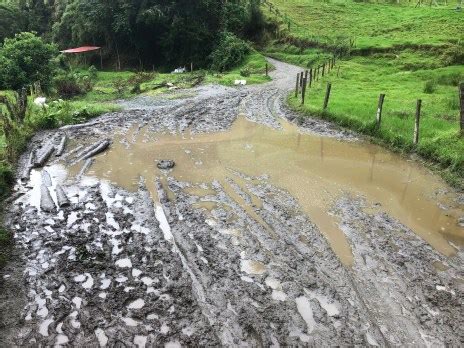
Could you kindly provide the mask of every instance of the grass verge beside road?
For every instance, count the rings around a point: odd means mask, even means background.
[[[307,116],[317,116],[332,120],[346,127],[374,137],[387,146],[405,152],[415,152],[436,164],[442,169],[443,176],[457,186],[464,187],[464,138],[459,136],[459,105],[458,84],[464,80],[464,47],[460,30],[464,25],[464,11],[455,11],[456,3],[440,6],[415,8],[413,3],[388,4],[360,3],[349,0],[328,2],[293,0],[271,0],[274,9],[278,9],[280,15],[267,11],[267,15],[280,21],[280,36],[266,48],[265,53],[274,58],[298,65],[303,69],[316,68],[335,54],[338,58],[334,69],[316,82],[307,92],[305,105],[301,107],[301,97],[290,96],[289,104]],[[413,145],[413,135],[416,103],[418,99],[422,100],[419,145]],[[375,119],[380,93],[386,94],[381,127],[376,130]],[[324,112],[322,108],[327,82],[331,82],[332,88],[328,109]],[[290,32],[287,28],[290,20]]]

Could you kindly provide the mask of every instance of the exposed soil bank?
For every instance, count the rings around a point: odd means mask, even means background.
[[[65,132],[69,138],[63,156],[49,158],[45,168],[34,169],[18,188],[24,195],[13,202],[8,211],[7,222],[16,235],[18,257],[2,274],[2,326],[0,334],[2,345],[117,345],[134,346],[157,345],[368,345],[460,345],[464,343],[463,312],[464,285],[462,244],[464,231],[460,223],[464,199],[424,169],[376,147],[356,141],[354,135],[321,121],[310,121],[299,129],[280,117],[295,118],[282,104],[299,68],[273,61],[276,68],[271,84],[246,88],[200,87],[192,97],[175,100],[141,98],[131,102],[127,111],[104,115],[88,126],[73,127],[38,135],[30,148],[46,154],[51,141],[58,147]],[[175,160],[175,167],[166,170],[156,167],[160,160]],[[20,164],[27,168],[27,153]],[[109,150],[102,146],[109,136]]]

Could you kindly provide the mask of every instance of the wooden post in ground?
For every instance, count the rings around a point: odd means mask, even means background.
[[[303,78],[302,95],[302,105],[304,105],[305,99],[306,87],[307,81],[307,77],[305,77]]]
[[[190,67],[190,71],[193,72],[193,62],[191,62]]]
[[[300,75],[301,74],[297,73],[296,84],[295,93],[295,97],[297,97],[298,96],[299,82]]]
[[[464,83],[460,83],[459,88],[460,107],[460,128],[461,136],[464,136]]]
[[[419,129],[420,117],[422,100],[418,98],[416,106],[415,123],[414,132],[414,136],[413,140],[414,144],[418,144],[419,140]]]
[[[380,94],[379,98],[377,111],[376,116],[376,124],[377,128],[380,128],[382,115],[383,105],[385,97],[385,94]]]
[[[326,93],[325,95],[323,108],[324,112],[327,108],[329,101],[331,90],[331,82],[327,83]]]
[[[313,70],[314,69],[310,68],[309,75],[309,87],[313,86],[312,85],[313,74]]]
[[[304,77],[306,85],[308,81],[308,72],[309,74],[308,70],[305,70],[305,76]]]
[[[324,77],[325,73],[326,64],[324,63],[323,62],[322,69],[322,77]]]
[[[266,63],[265,70],[266,78],[268,75],[268,63]]]
[[[304,74],[303,70],[300,74],[300,92],[302,87],[303,85],[303,80]]]

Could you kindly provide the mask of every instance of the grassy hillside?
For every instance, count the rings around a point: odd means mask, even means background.
[[[462,11],[456,11],[457,2],[449,2],[447,6],[436,6],[430,7],[426,5],[415,8],[416,2],[410,2],[402,4],[368,3],[354,2],[350,0],[321,2],[308,0],[270,0],[283,15],[287,15],[291,22],[291,34],[297,37],[306,38],[313,37],[320,41],[333,42],[345,38],[354,38],[357,49],[374,48],[386,48],[401,45],[441,45],[445,43],[463,41],[462,27],[464,15]],[[272,12],[271,16],[276,16]]]
[[[308,68],[316,67],[335,54],[341,56],[335,68],[308,91],[305,105],[301,107],[299,99],[290,98],[291,105],[307,114],[316,115],[334,120],[344,125],[376,137],[395,148],[407,151],[416,151],[423,156],[437,162],[454,174],[454,178],[464,178],[464,138],[459,136],[458,116],[459,112],[458,83],[464,80],[464,37],[464,11],[455,11],[456,3],[445,6],[423,6],[415,8],[416,3],[394,4],[376,4],[347,1],[341,2],[321,2],[297,0],[272,0],[273,10],[269,12],[269,5],[264,6],[268,16],[280,22],[281,34],[267,49],[266,53],[276,58]],[[417,99],[423,99],[420,142],[418,146],[412,145],[415,108]],[[375,130],[374,123],[379,93],[386,93],[381,130]],[[321,112],[326,84],[329,80],[332,84],[332,92],[327,112]]]

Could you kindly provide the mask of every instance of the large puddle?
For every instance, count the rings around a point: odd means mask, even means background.
[[[442,180],[414,162],[406,160],[377,146],[360,142],[347,142],[300,132],[296,126],[282,120],[283,129],[277,130],[249,121],[240,116],[229,131],[205,134],[154,134],[145,130],[133,131],[116,139],[108,152],[98,157],[88,174],[109,180],[129,190],[136,190],[140,175],[145,178],[151,192],[155,192],[154,181],[157,176],[164,177],[156,165],[156,159],[172,159],[177,163],[170,175],[179,180],[195,184],[190,193],[203,197],[211,195],[210,186],[199,187],[201,183],[209,184],[215,180],[219,181],[231,197],[235,200],[259,223],[266,225],[255,212],[251,205],[245,203],[230,185],[230,178],[253,198],[253,205],[260,207],[261,201],[246,189],[246,182],[232,173],[236,171],[252,177],[267,175],[271,184],[286,190],[299,201],[300,205],[327,238],[335,252],[346,265],[353,263],[350,247],[343,233],[338,227],[338,221],[328,213],[332,204],[339,196],[347,193],[364,195],[370,203],[380,203],[379,208],[399,220],[441,253],[450,256],[457,250],[452,245],[464,245],[464,229],[456,223],[463,214],[451,193],[435,194],[440,191],[446,192],[446,186]],[[214,208],[215,204],[204,199],[202,205],[208,209]]]

